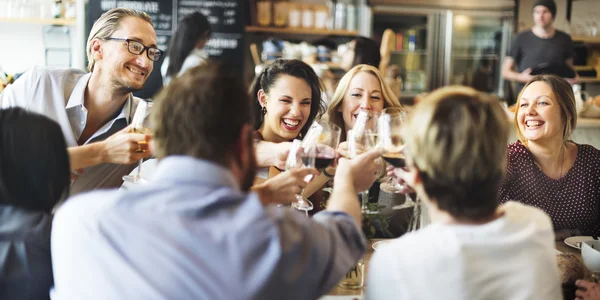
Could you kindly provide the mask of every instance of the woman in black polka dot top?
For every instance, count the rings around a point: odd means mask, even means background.
[[[589,145],[579,145],[569,140],[570,134],[576,125],[577,117],[574,97],[571,86],[562,78],[552,75],[541,75],[533,78],[524,88],[518,98],[514,121],[519,141],[508,145],[507,173],[499,192],[499,198],[502,203],[513,200],[541,208],[551,217],[555,231],[557,240],[576,235],[600,235],[600,151]]]

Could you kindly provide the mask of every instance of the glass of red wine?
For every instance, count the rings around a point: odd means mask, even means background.
[[[295,139],[293,143],[288,155],[285,166],[286,170],[290,170],[300,168],[315,168],[316,149],[313,145],[307,148],[302,148],[302,141]],[[297,201],[291,204],[292,207],[298,210],[304,211],[308,217],[308,212],[314,208],[313,204],[307,199],[302,196],[303,190],[296,196]],[[303,179],[307,182],[309,182],[313,179],[313,175],[308,175]]]
[[[405,118],[405,112],[401,108],[391,107],[383,110],[378,125],[378,146],[382,151],[382,156],[386,162],[392,165],[396,168],[405,168],[405,163],[404,156],[402,152],[403,144],[400,134],[400,130]],[[380,188],[385,191],[391,193],[400,193],[403,188],[404,187],[390,177],[388,181],[380,185]]]
[[[302,147],[306,153],[311,153],[315,155],[315,169],[324,170],[333,163],[336,155],[336,149],[339,143],[341,135],[341,128],[334,124],[325,120],[318,120],[313,123],[302,142]]]
[[[405,159],[403,151],[403,140],[400,133],[400,129],[406,117],[405,111],[403,109],[396,107],[391,107],[384,109],[378,123],[378,146],[381,150],[383,159],[396,168],[405,168]],[[387,192],[394,193],[400,193],[405,187],[391,177],[389,181],[380,185],[381,189]],[[406,194],[406,201],[401,208],[410,207],[414,205],[414,203],[408,194]]]

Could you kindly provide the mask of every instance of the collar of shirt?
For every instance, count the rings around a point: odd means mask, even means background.
[[[92,73],[88,73],[81,77],[77,82],[73,88],[66,106],[66,110],[70,117],[69,119],[74,135],[78,140],[86,125],[88,109],[84,106],[85,90],[91,77]],[[119,119],[125,118],[127,124],[129,124],[131,115],[133,112],[133,108],[134,102],[132,94],[130,93],[119,114],[95,133],[92,136],[85,144],[88,143],[98,136],[104,133],[113,126],[114,122]]]
[[[225,186],[230,187],[239,191],[239,184],[233,174],[229,169],[210,161],[194,158],[187,156],[170,156],[160,160],[154,173],[155,174],[150,181],[159,184],[168,183],[189,184],[203,184]]]

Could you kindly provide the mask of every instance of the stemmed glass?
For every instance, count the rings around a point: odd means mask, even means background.
[[[385,161],[397,168],[403,168],[405,165],[404,160],[404,156],[402,152],[402,140],[400,136],[400,129],[405,119],[405,112],[401,108],[391,107],[383,110],[378,123],[378,146],[383,152],[382,156]],[[387,176],[388,180],[380,185],[380,189],[389,193],[400,193],[404,187],[390,176]]]
[[[138,104],[131,123],[132,127],[131,129],[131,133],[151,134],[150,125],[150,121],[147,117],[150,113],[152,109],[152,102],[141,100]],[[126,182],[137,184],[144,184],[148,181],[141,177],[141,172],[143,160],[144,159],[140,159],[138,163],[137,171],[136,175],[126,175],[121,178]],[[142,146],[146,146],[144,147],[147,148],[147,141],[138,141],[139,148],[136,152],[141,152],[145,151]]]
[[[405,167],[405,159],[403,151],[403,140],[400,134],[400,129],[406,117],[405,111],[400,108],[395,107],[385,108],[380,119],[378,128],[379,130],[379,146],[382,152],[382,156],[385,161],[397,168],[401,168]],[[405,187],[394,180],[381,188],[387,191],[389,189],[399,193]],[[396,210],[414,206],[415,204],[408,193],[406,195],[405,193],[406,201],[401,205],[392,208]]]
[[[299,168],[315,168],[316,147],[310,147],[305,150],[302,146],[302,141],[295,139],[289,152],[288,156],[286,160],[285,168],[287,171]],[[296,195],[297,202],[292,203],[292,207],[296,208],[298,210],[304,211],[308,217],[308,211],[314,208],[313,204],[307,199],[302,196],[304,188],[300,193]],[[308,175],[303,179],[308,183],[313,179],[313,175]]]
[[[313,122],[305,137],[302,141],[302,148],[309,153],[313,151],[315,155],[315,167],[322,171],[332,164],[335,158],[336,151],[335,150],[339,144],[341,133],[341,128],[334,124],[325,120],[320,120]]]
[[[348,149],[350,157],[353,158],[375,147],[374,135],[371,130],[367,129],[360,133],[353,129],[348,131]],[[362,213],[370,214],[374,214],[379,212],[369,210],[367,205],[368,201],[369,190],[367,190],[360,192],[361,200],[361,209]],[[376,177],[380,177],[377,174]]]

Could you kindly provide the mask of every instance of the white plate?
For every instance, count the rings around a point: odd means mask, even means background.
[[[387,239],[389,240],[384,240],[378,241],[372,244],[372,248],[375,250],[380,247],[384,245],[385,244],[389,243],[393,241],[393,239]]]
[[[578,249],[581,249],[581,244],[583,241],[592,240],[593,240],[593,237],[589,236],[572,236],[574,237],[569,237],[564,240],[564,243],[571,247]]]

